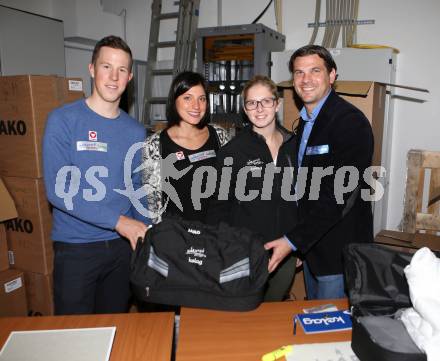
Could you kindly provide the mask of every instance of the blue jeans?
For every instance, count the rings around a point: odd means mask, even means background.
[[[344,291],[344,279],[342,274],[329,275],[325,276],[315,276],[311,273],[306,261],[303,263],[304,269],[304,275],[307,297],[308,300],[317,299],[336,299],[343,298],[347,297]]]

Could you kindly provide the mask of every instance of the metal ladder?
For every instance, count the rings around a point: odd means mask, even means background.
[[[193,70],[193,66],[195,54],[195,38],[198,22],[200,0],[186,0],[176,1],[174,5],[179,5],[179,12],[162,13],[162,0],[153,0],[152,5],[152,13],[148,49],[147,65],[145,79],[142,120],[145,126],[151,126],[150,112],[152,104],[166,104],[167,97],[153,97],[153,81],[155,76],[174,76],[180,72],[186,70]],[[177,23],[176,40],[159,42],[160,22],[167,19],[177,19]],[[158,50],[160,48],[175,48],[173,69],[156,69]]]

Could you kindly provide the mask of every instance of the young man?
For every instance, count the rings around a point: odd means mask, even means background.
[[[145,139],[145,130],[139,123],[119,108],[121,96],[132,77],[132,56],[130,48],[123,40],[115,36],[109,36],[102,39],[96,44],[89,69],[93,82],[92,96],[56,109],[49,115],[43,141],[44,180],[48,199],[53,206],[53,226],[51,235],[54,242],[54,297],[56,314],[114,313],[127,311],[130,294],[129,279],[129,266],[131,250],[139,237],[144,237],[147,227],[144,220],[135,211],[128,197],[114,191],[126,189],[124,174],[125,169],[124,162],[127,152],[132,145]],[[127,175],[136,187],[140,182],[140,174]],[[135,169],[140,163],[141,154],[134,158],[131,169]],[[133,219],[134,215],[142,221]]]
[[[297,183],[295,188],[305,187],[305,193],[298,201],[298,222],[286,236],[266,244],[267,249],[275,249],[269,265],[269,270],[273,270],[291,249],[297,250],[303,255],[306,287],[308,299],[338,298],[345,297],[344,288],[342,250],[345,245],[351,242],[368,242],[373,240],[371,203],[362,200],[360,189],[369,189],[363,180],[364,170],[370,166],[373,152],[373,138],[371,126],[365,116],[355,107],[341,98],[331,89],[336,77],[336,65],[331,55],[324,47],[309,45],[296,50],[290,59],[289,68],[293,75],[294,88],[304,105],[300,113],[301,121],[298,130],[298,146],[294,151],[297,158],[295,167],[303,167],[303,171],[307,171],[307,181],[303,184]],[[344,191],[350,176],[349,172],[356,173],[360,177],[356,187],[352,192]],[[320,172],[322,177],[318,182],[318,190],[315,183]]]

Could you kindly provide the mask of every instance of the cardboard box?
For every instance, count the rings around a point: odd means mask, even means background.
[[[9,262],[12,267],[27,271],[45,274],[51,273],[53,268],[53,253],[52,242],[50,238],[51,222],[51,214],[49,202],[46,199],[43,179],[35,179],[19,177],[4,177],[3,179],[15,203],[19,217],[5,222],[9,253]]]
[[[46,316],[54,314],[53,291],[53,281],[52,274],[45,275],[43,274],[25,271],[24,274],[26,294],[28,309],[28,314],[32,316],[39,316],[43,315]]]
[[[55,76],[19,75],[21,76],[6,76],[0,77],[0,174],[7,176],[13,176],[38,178],[43,176],[41,153],[42,149],[42,141],[45,125],[49,112],[63,104],[84,97],[81,79],[67,79]]]
[[[372,128],[375,141],[372,165],[381,165],[381,155],[385,110],[386,84],[369,81],[337,81],[334,87],[336,92],[343,98],[361,110],[370,122]],[[283,107],[283,126],[292,131],[297,125],[300,116],[299,111],[302,106],[301,101],[295,92],[291,81],[285,81],[278,84],[279,87],[283,89],[283,96],[284,100]]]
[[[17,210],[15,206],[14,202],[1,177],[0,178],[0,205],[1,203],[0,212],[0,222],[17,217]]]
[[[22,272],[18,270],[8,269],[10,270],[0,271],[0,316],[4,317],[9,316],[27,316],[27,304],[26,297],[24,276]]]
[[[6,234],[4,224],[0,223],[0,271],[3,271],[9,268],[8,254],[8,250]]]
[[[17,217],[17,211],[14,202],[5,185],[2,179],[0,177],[0,222]],[[6,234],[5,228],[3,223],[0,223],[0,272],[9,268],[8,255],[8,250]]]

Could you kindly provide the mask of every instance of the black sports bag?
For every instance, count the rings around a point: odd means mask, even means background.
[[[412,254],[394,250],[388,247],[372,243],[353,243],[346,246],[344,250],[344,269],[346,285],[353,316],[353,325],[351,346],[357,357],[362,361],[426,361],[426,356],[412,340],[403,323],[398,316],[401,309],[412,307],[409,292],[409,287],[403,270],[411,262]]]
[[[148,231],[143,242],[139,242],[132,257],[131,283],[136,297],[141,301],[162,304],[236,311],[254,310],[262,301],[266,282],[268,278],[268,253],[264,249],[262,239],[246,229],[231,227],[224,223],[214,226],[192,221],[169,218],[154,226]]]

